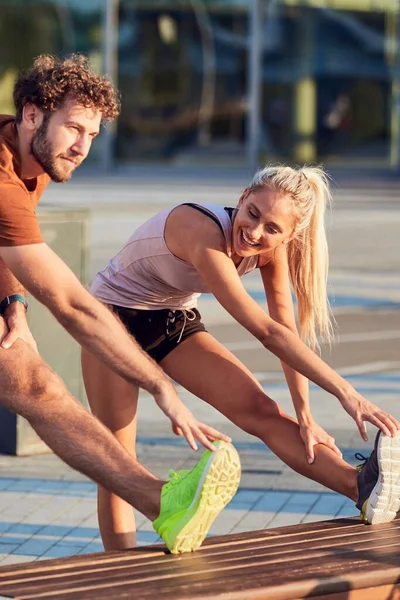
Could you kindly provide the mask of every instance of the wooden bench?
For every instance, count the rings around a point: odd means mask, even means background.
[[[183,600],[217,598],[223,600],[290,600],[306,598],[336,600],[400,600],[400,519],[386,525],[365,526],[356,519],[337,519],[328,521],[212,538],[208,539],[197,553],[176,556],[166,555],[161,545],[148,546],[129,551],[95,554],[0,567],[0,597],[24,600],[85,600],[89,599],[134,600],[160,599],[165,600]]]

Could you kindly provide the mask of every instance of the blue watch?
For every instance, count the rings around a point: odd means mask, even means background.
[[[28,303],[24,296],[23,296],[19,294],[14,294],[4,298],[0,303],[0,316],[3,316],[6,309],[9,305],[15,302],[21,302],[25,307],[27,311],[28,308]]]

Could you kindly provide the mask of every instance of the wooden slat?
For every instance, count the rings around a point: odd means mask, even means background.
[[[286,527],[273,530],[266,530],[208,539],[194,556],[199,557],[212,556],[215,561],[241,549],[248,552],[253,548],[262,548],[265,544],[267,548],[288,547],[300,549],[305,543],[317,540],[325,540],[331,544],[338,540],[342,541],[346,536],[350,535],[365,542],[370,539],[372,534],[376,540],[381,536],[388,535],[396,529],[400,529],[400,520],[379,527],[379,529],[362,526],[359,521],[355,522],[349,519],[346,523],[340,522],[338,527],[332,527],[336,521],[331,521],[313,524],[309,527],[303,526],[301,531],[292,533],[293,527]],[[27,564],[15,565],[0,568],[0,582],[4,583],[16,579],[21,580],[48,571],[48,575],[55,572],[63,573],[84,571],[94,566],[100,570],[117,563],[139,566],[143,563],[155,565],[157,563],[164,564],[165,558],[165,551],[161,546],[155,545],[129,551],[90,554],[77,557],[55,559]],[[188,554],[179,556],[179,560],[192,560],[193,555]]]
[[[332,548],[326,539],[308,541],[293,547],[281,546],[277,540],[270,546],[264,544],[244,546],[239,550],[235,551],[230,549],[228,553],[219,553],[218,558],[214,555],[203,556],[203,562],[207,558],[207,562],[203,565],[197,555],[173,561],[172,556],[170,562],[159,559],[155,562],[150,560],[137,562],[133,559],[127,564],[112,563],[105,571],[103,567],[92,567],[83,571],[73,571],[72,578],[79,581],[79,585],[84,586],[98,583],[100,573],[102,576],[101,585],[116,585],[121,580],[125,580],[128,575],[138,581],[157,582],[157,586],[165,578],[180,577],[185,569],[184,562],[189,558],[193,558],[190,567],[191,573],[201,573],[205,571],[216,575],[226,570],[246,569],[248,565],[261,564],[273,568],[276,564],[292,563],[303,560],[305,556],[320,560],[325,557],[329,559],[332,554]],[[369,533],[367,540],[351,535],[341,536],[340,545],[336,547],[336,553],[355,552],[364,548],[367,543],[370,548],[384,548],[393,543],[393,547],[400,544],[399,528],[374,531],[373,539]],[[40,583],[45,583],[48,589],[65,584],[71,577],[70,573],[49,572],[44,576],[39,574],[23,577],[19,576],[2,584],[2,588],[9,592],[15,589],[25,591]]]
[[[245,573],[238,571],[215,575],[211,572],[201,573],[183,572],[180,578],[163,579],[158,585],[150,585],[147,580],[138,581],[129,577],[112,586],[84,586],[76,585],[63,592],[64,587],[59,587],[50,591],[43,588],[40,592],[22,593],[23,599],[54,598],[61,600],[69,600],[73,598],[91,599],[112,597],[120,599],[129,597],[133,589],[137,598],[153,598],[161,593],[164,599],[180,598],[205,598],[222,597],[226,594],[231,598],[241,599],[250,590],[262,590],[260,597],[272,600],[289,600],[297,596],[308,597],[317,592],[326,594],[361,587],[394,583],[398,579],[400,560],[399,556],[395,568],[390,565],[392,555],[387,552],[379,554],[375,552],[375,557],[380,559],[371,564],[358,558],[331,561],[327,571],[321,570],[321,565],[310,559],[302,561],[296,568],[289,571],[286,564],[272,573],[259,564],[248,568]]]
[[[206,539],[201,547],[196,553],[203,552],[210,547],[229,546],[233,544],[247,543],[251,540],[256,542],[263,539],[286,538],[292,534],[295,538],[304,534],[311,535],[332,530],[340,536],[340,529],[344,528],[355,533],[370,529],[369,527],[360,527],[360,522],[358,518],[347,518],[284,527],[272,529],[261,530],[211,538]],[[0,576],[7,573],[43,571],[44,566],[66,568],[75,564],[79,565],[95,561],[104,564],[114,560],[116,555],[125,556],[127,551],[120,552],[115,551],[106,553],[102,552],[85,555],[55,559],[50,559],[38,562],[18,564],[0,567]],[[162,557],[165,553],[165,548],[158,543],[130,551],[138,552],[139,557],[144,557],[157,555]],[[400,525],[400,519],[389,524],[390,528],[395,524]]]
[[[341,519],[321,523],[302,525],[209,539],[200,550],[192,555],[166,556],[162,548],[155,546],[130,551],[82,556],[0,568],[0,594],[22,600],[84,600],[110,598],[117,600],[132,598],[145,600],[159,596],[166,600],[184,600],[188,598],[218,598],[229,600],[289,600],[308,597],[322,598],[328,595],[333,600],[339,600],[343,594],[354,594],[360,590],[381,586],[381,593],[374,600],[386,599],[384,593],[400,580],[400,519],[382,526],[366,527],[357,520]]]
[[[139,580],[136,573],[135,579],[138,584],[139,584],[140,580],[140,577]],[[195,574],[195,571],[192,567],[191,569],[189,564],[189,567],[192,573],[192,575]],[[45,581],[41,581],[40,584],[43,585],[41,584],[47,585],[47,582]],[[104,576],[109,575],[109,571],[106,572],[108,573],[103,573]],[[103,576],[102,580],[103,584],[106,582]],[[79,582],[80,584],[82,583],[81,578],[79,578]],[[250,560],[253,564],[254,560],[253,562],[250,556]],[[115,582],[116,585],[118,583],[116,579]],[[207,570],[207,566],[206,564],[206,568]],[[209,569],[210,571],[212,570],[210,569]]]
[[[359,519],[348,518],[286,527],[248,532],[239,534],[207,539],[195,555],[213,553],[218,549],[222,552],[228,552],[230,548],[265,541],[272,544],[275,538],[279,538],[279,543],[301,543],[306,535],[307,539],[312,539],[316,536],[339,537],[343,534],[342,529],[346,529],[346,533],[352,533],[356,535],[362,535],[370,531],[369,527],[360,526]],[[0,567],[0,581],[5,581],[10,576],[20,573],[24,575],[41,572],[45,569],[67,571],[71,569],[80,568],[93,563],[99,566],[105,566],[116,560],[131,561],[131,553],[137,553],[135,561],[164,558],[165,548],[161,545],[152,545],[129,551],[101,553],[41,561],[32,563]],[[380,526],[381,531],[385,526],[391,528],[395,526],[400,527],[400,519],[387,525]],[[191,555],[181,555],[181,560]]]
[[[387,585],[379,587],[361,589],[329,595],[329,600],[400,600],[400,589],[399,585]],[[312,597],[313,600],[326,600],[326,596],[317,595]],[[302,600],[304,599],[298,598],[295,600]]]
[[[326,549],[330,554],[333,540],[332,535],[328,537],[321,531],[305,538],[293,540],[294,539],[283,534],[281,538],[255,542],[251,541],[243,543],[239,546],[215,544],[205,549],[201,549],[193,555],[183,555],[176,559],[171,556],[166,557],[162,554],[154,554],[143,551],[121,552],[92,555],[93,559],[89,562],[85,561],[83,565],[77,564],[75,559],[74,564],[67,569],[60,569],[60,560],[37,563],[33,563],[34,569],[26,569],[8,574],[9,568],[5,574],[0,573],[1,586],[38,581],[42,578],[45,570],[47,583],[53,579],[79,575],[80,582],[87,576],[93,575],[97,577],[99,573],[130,570],[137,577],[150,569],[155,579],[159,579],[162,570],[166,565],[166,560],[173,561],[179,565],[188,560],[197,562],[201,558],[211,558],[214,568],[221,567],[229,560],[233,562],[242,560],[244,555],[253,559],[261,557],[268,558],[272,555],[280,561],[285,560],[297,560],[302,557],[308,549],[313,551]],[[399,537],[400,522],[377,528],[358,527],[359,535],[355,536],[353,530],[338,537],[342,549],[349,544],[356,548],[355,544],[366,545],[387,543],[393,538],[395,543]],[[51,566],[50,571],[45,565]],[[72,559],[65,559],[70,563]],[[170,561],[167,568],[171,568]],[[107,564],[104,563],[107,556]]]

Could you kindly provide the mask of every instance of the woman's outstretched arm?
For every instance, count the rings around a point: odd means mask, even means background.
[[[260,266],[260,270],[266,295],[270,317],[291,331],[298,337],[294,308],[289,280],[289,273],[286,246],[282,244],[274,253],[274,258],[265,264]],[[314,460],[314,445],[319,444],[324,444],[341,456],[341,452],[335,443],[334,438],[330,435],[314,421],[311,413],[309,401],[309,382],[307,378],[282,361],[281,362],[291,396],[300,428],[300,434],[304,442],[308,460],[311,464]]]
[[[302,342],[296,334],[270,317],[245,290],[232,259],[227,256],[223,239],[216,236],[214,227],[193,228],[189,226],[181,230],[179,243],[181,250],[181,258],[190,262],[198,270],[209,289],[224,308],[265,347],[290,367],[338,398],[343,407],[355,421],[363,439],[367,440],[365,422],[370,422],[380,429],[387,435],[394,435],[400,427],[400,423],[392,416],[371,403],[355,390],[351,384],[345,380]]]

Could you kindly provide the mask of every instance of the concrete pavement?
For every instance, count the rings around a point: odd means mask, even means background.
[[[331,253],[330,295],[338,327],[338,337],[331,350],[324,348],[323,357],[354,384],[360,392],[390,412],[399,416],[400,380],[400,220],[399,179],[369,179],[367,186],[360,180],[350,180],[337,189],[335,207],[328,221]],[[96,514],[95,485],[51,455],[21,458],[0,455],[0,564],[63,556],[101,550]],[[121,173],[109,178],[90,178],[78,176],[65,186],[51,186],[43,199],[44,204],[87,206],[92,211],[92,274],[102,267],[136,227],[157,210],[183,201],[212,202],[233,206],[246,182],[244,174],[231,172],[225,179],[214,173],[209,180],[199,175],[173,177],[167,172],[149,177],[149,172],[145,169],[134,178]],[[243,474],[239,492],[215,523],[210,533],[214,535],[357,514],[351,502],[292,472],[259,441],[239,430],[216,411],[181,388],[181,396],[198,418],[210,423],[232,435],[242,458]],[[199,304],[208,330],[241,359],[255,374],[269,395],[292,415],[293,410],[278,360],[263,349],[247,332],[243,331],[210,296],[205,295]],[[197,457],[182,440],[172,435],[168,422],[147,394],[141,394],[139,413],[138,456],[141,462],[160,477],[167,477],[169,469],[191,468]],[[334,435],[347,460],[354,463],[354,453],[362,451],[367,456],[373,442],[374,428],[370,428],[370,443],[364,445],[353,422],[340,406],[337,399],[311,385],[311,405],[316,421]],[[153,542],[157,537],[148,521],[137,514],[139,544]],[[262,287],[256,273],[244,279],[248,292],[261,304],[265,305]]]

